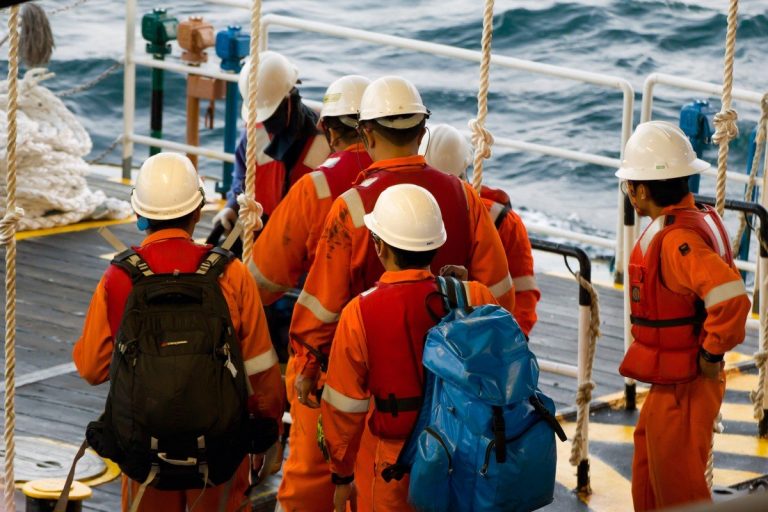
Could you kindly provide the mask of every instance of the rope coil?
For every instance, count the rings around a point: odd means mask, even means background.
[[[256,196],[257,136],[257,127],[255,121],[255,115],[257,107],[257,94],[258,78],[261,11],[262,4],[261,0],[253,0],[251,14],[251,29],[250,50],[251,62],[248,79],[248,109],[249,115],[246,121],[247,125],[245,199],[242,204],[238,196],[239,204],[248,206],[245,211],[241,208],[240,213],[244,225],[243,236],[243,250],[242,261],[250,263],[254,238],[253,233],[260,221],[256,223],[252,214],[258,209],[254,205]]]
[[[592,397],[592,391],[596,387],[592,379],[592,374],[598,338],[601,336],[600,325],[599,295],[591,283],[577,271],[574,275],[579,285],[587,291],[590,296],[590,324],[588,328],[588,339],[587,354],[585,372],[586,380],[578,387],[576,395],[577,415],[577,423],[572,442],[571,453],[569,461],[571,465],[576,466],[582,461],[588,459],[587,437],[586,433],[589,415],[589,407]]]
[[[493,31],[493,22],[494,0],[486,0],[483,17],[482,48],[482,54],[480,70],[480,83],[478,93],[478,111],[477,118],[469,121],[469,127],[472,131],[472,142],[475,148],[473,167],[473,186],[479,194],[482,186],[483,170],[483,161],[491,156],[491,147],[494,141],[492,136],[485,126],[488,110],[487,95],[488,97],[491,54],[491,46]]]
[[[16,243],[15,236],[16,226],[20,219],[20,214],[16,205],[17,129],[17,112],[19,57],[19,4],[11,7],[8,23],[9,39],[8,97],[6,167],[6,212],[2,222],[2,239],[6,252],[5,271],[5,373],[4,428],[5,466],[3,474],[4,508],[5,512],[15,512],[15,481],[14,474],[15,442],[14,438],[15,424],[15,371],[16,357],[15,352],[16,330]]]

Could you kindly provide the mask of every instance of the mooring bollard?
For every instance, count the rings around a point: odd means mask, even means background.
[[[65,483],[65,479],[42,479],[40,480],[33,480],[25,483],[22,488],[22,492],[26,497],[26,512],[52,512],[55,507]],[[83,508],[83,501],[91,497],[92,491],[90,487],[75,480],[72,484],[66,509],[65,512],[81,512]]]

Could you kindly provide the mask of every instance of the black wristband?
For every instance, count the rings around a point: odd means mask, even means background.
[[[707,351],[702,347],[699,352],[699,353],[704,360],[710,363],[715,363],[722,362],[724,358],[724,354],[713,354]]]
[[[331,476],[332,483],[336,485],[347,485],[353,482],[354,478],[354,474],[344,477],[339,475],[335,473],[332,473]]]

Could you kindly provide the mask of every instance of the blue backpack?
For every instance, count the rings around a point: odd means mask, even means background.
[[[387,480],[400,479],[405,472],[410,472],[409,502],[418,510],[434,512],[525,511],[537,509],[553,502],[556,462],[555,432],[564,442],[566,437],[554,415],[554,402],[537,388],[539,367],[523,333],[512,316],[500,306],[490,304],[470,309],[463,284],[454,278],[438,278],[441,291],[447,298],[448,314],[428,332],[423,353],[425,372],[425,396],[415,427],[394,465],[386,469],[382,476]]]

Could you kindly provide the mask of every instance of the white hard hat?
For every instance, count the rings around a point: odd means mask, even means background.
[[[413,184],[398,184],[385,189],[378,198],[372,212],[364,216],[364,222],[368,229],[390,246],[409,251],[422,252],[437,249],[445,243],[447,237],[438,203],[428,190]]]
[[[361,99],[359,119],[363,121],[377,119],[379,123],[385,126],[398,129],[406,129],[418,125],[424,118],[429,116],[429,111],[424,105],[417,89],[411,82],[404,78],[397,76],[385,76],[374,81],[367,87]],[[409,114],[413,116],[390,120],[383,120],[379,118],[394,116],[408,116]]]
[[[257,105],[255,121],[259,123],[265,121],[273,114],[295,86],[298,80],[298,70],[288,59],[281,54],[273,51],[264,51],[259,54],[259,62],[257,78]],[[248,82],[251,60],[247,58],[239,74],[238,87],[244,102],[241,111],[242,118],[248,120]]]
[[[139,216],[155,220],[166,220],[180,218],[197,209],[203,202],[205,198],[202,183],[194,166],[186,156],[180,154],[167,152],[158,154],[148,158],[143,164],[138,174],[135,186],[131,194],[131,204],[134,210]]]
[[[472,163],[472,154],[470,142],[455,128],[447,124],[439,124],[428,127],[428,137],[423,137],[419,153],[425,156],[427,164],[439,170],[465,180],[468,166]]]
[[[357,115],[360,109],[360,102],[364,92],[370,81],[368,78],[358,75],[349,75],[338,79],[331,84],[326,91],[323,97],[322,108],[320,112],[320,118],[329,117],[339,117],[344,116]]]
[[[710,164],[702,160],[698,159],[687,136],[676,126],[670,123],[661,121],[650,121],[637,126],[634,133],[627,142],[621,166],[615,174],[619,178],[627,180],[641,181],[664,180],[688,176],[700,173],[709,168]]]

